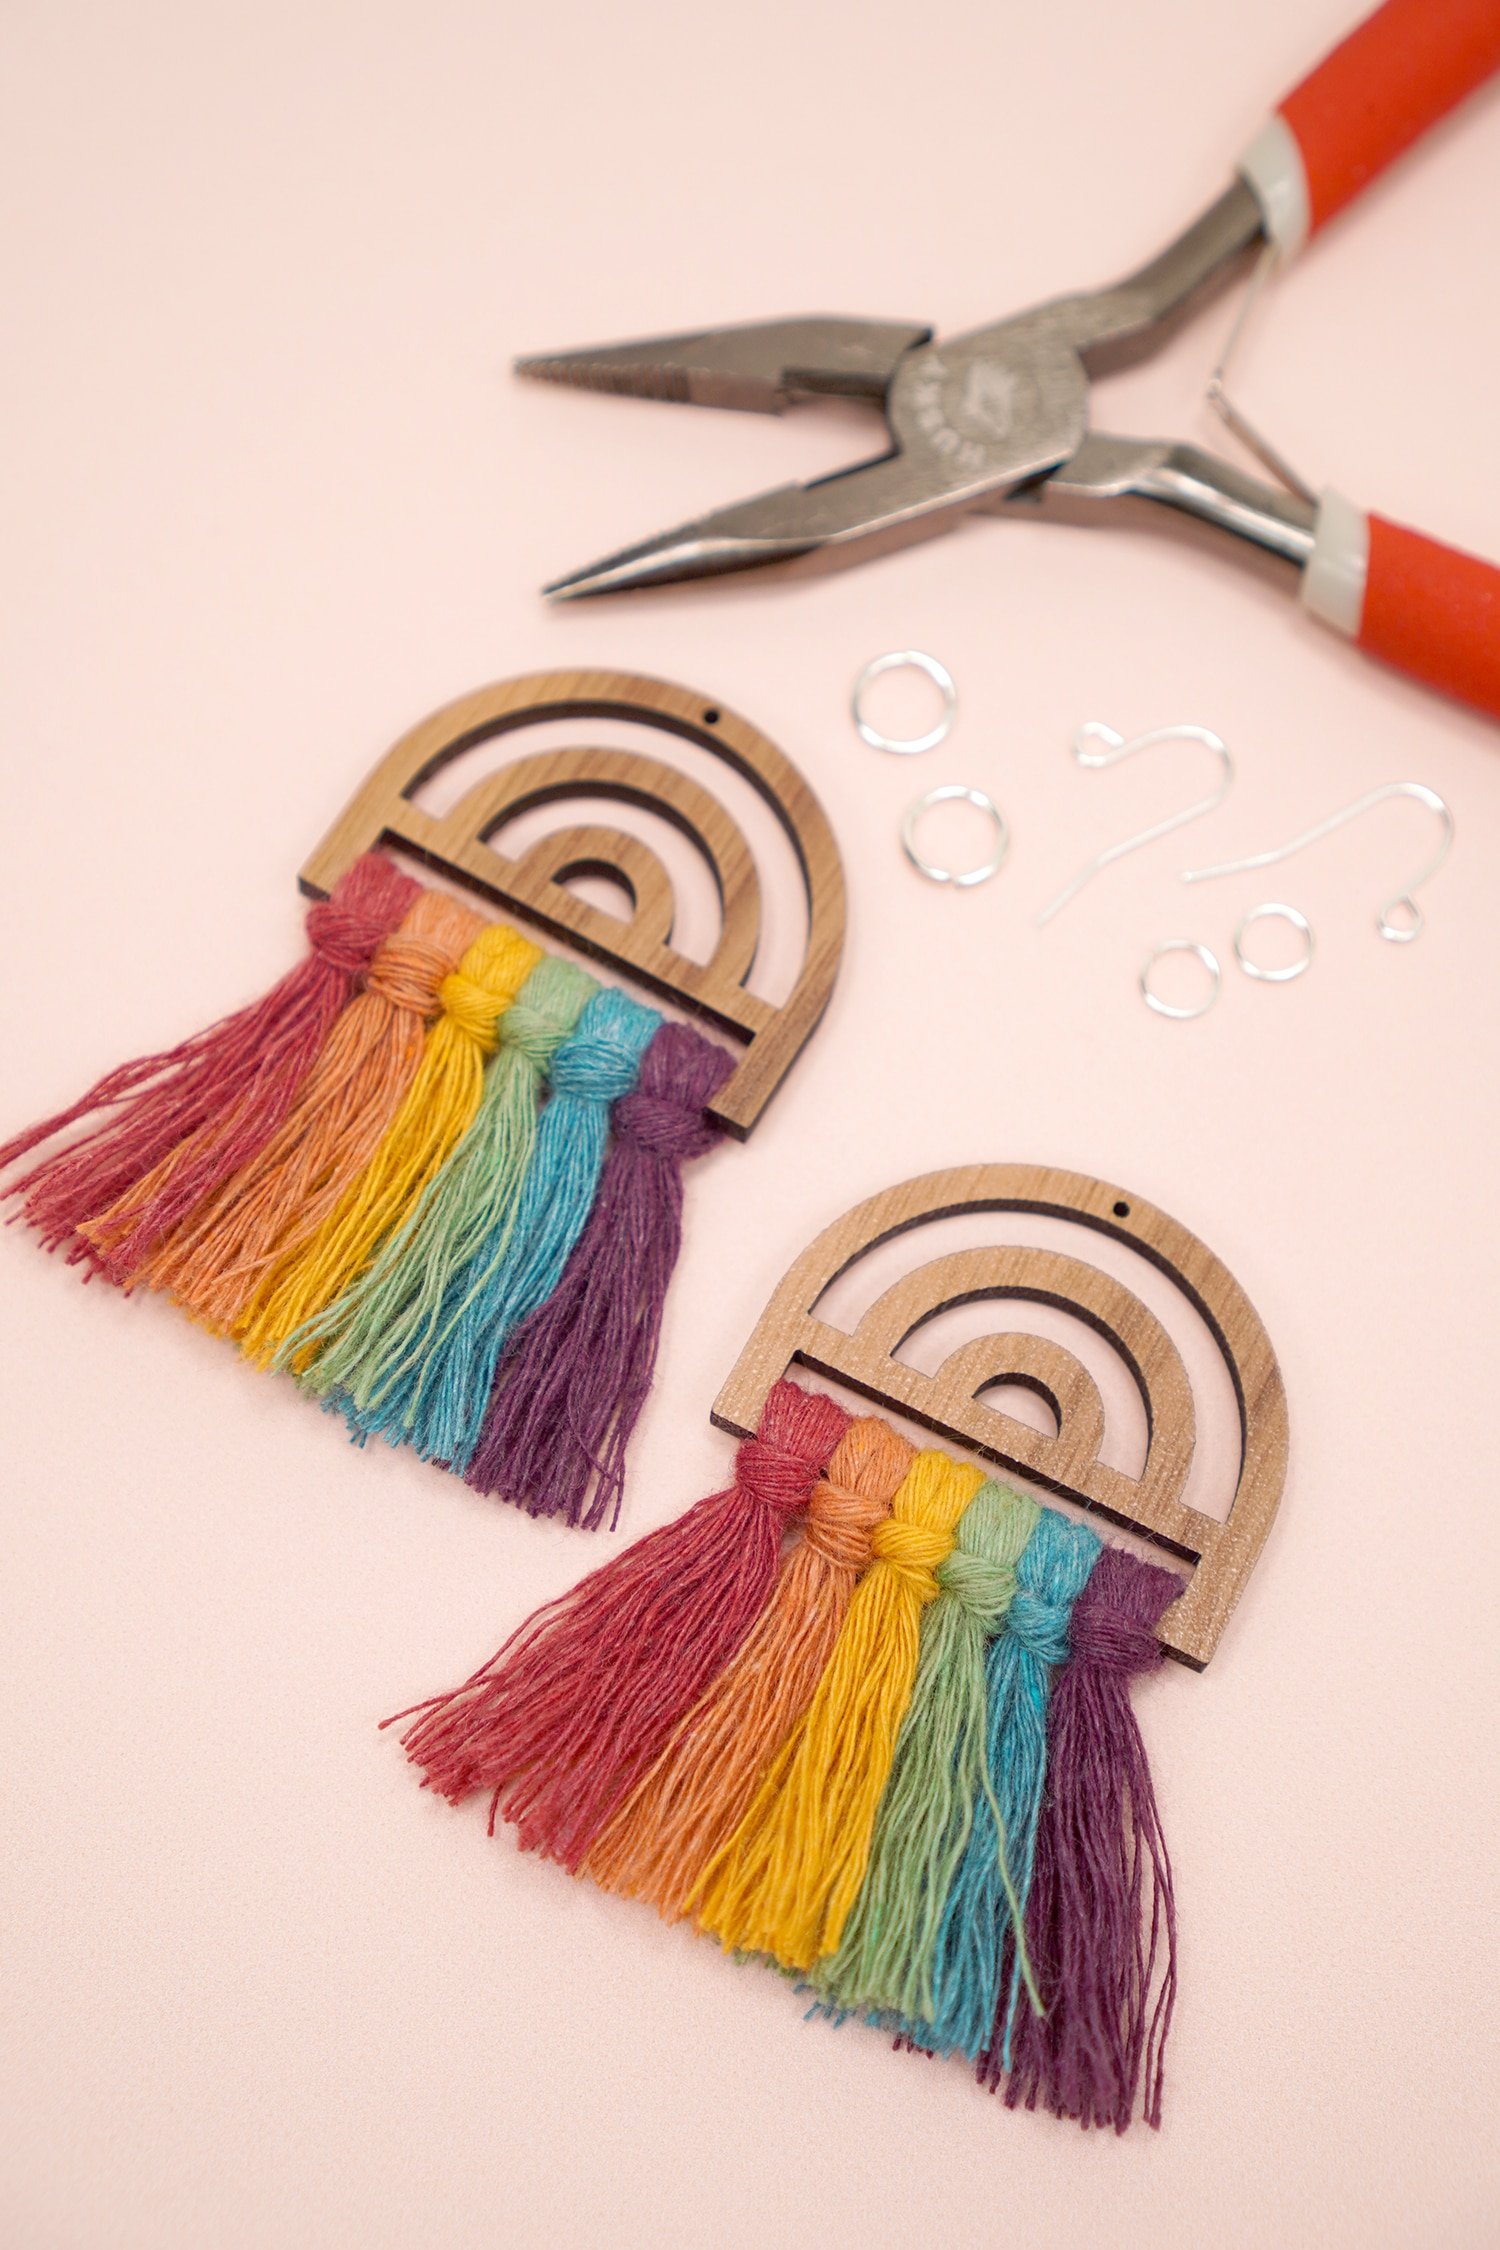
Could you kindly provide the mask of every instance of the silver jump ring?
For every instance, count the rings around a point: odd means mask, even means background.
[[[1222,982],[1221,966],[1216,956],[1205,944],[1180,938],[1161,942],[1149,952],[1139,971],[1140,992],[1148,1008],[1166,1018],[1179,1021],[1193,1020],[1206,1014],[1218,998]],[[1185,952],[1196,957],[1208,971],[1211,979],[1209,990],[1199,1003],[1189,1006],[1174,1005],[1163,1000],[1151,988],[1150,975],[1157,962],[1166,955]]]
[[[985,792],[965,785],[949,784],[936,787],[914,801],[902,820],[901,839],[906,856],[914,868],[929,881],[961,888],[973,886],[992,878],[1002,867],[1010,844],[1009,826],[993,800]],[[925,812],[940,803],[962,801],[984,813],[993,821],[998,836],[992,857],[975,868],[961,873],[938,866],[924,857],[917,848],[915,837],[916,825]]]
[[[1307,918],[1296,908],[1282,902],[1266,902],[1250,909],[1242,918],[1235,933],[1234,950],[1241,969],[1251,978],[1272,983],[1291,982],[1304,974],[1311,964],[1315,943],[1313,930]],[[1271,968],[1260,965],[1247,954],[1244,943],[1247,933],[1254,924],[1265,919],[1278,919],[1286,923],[1301,935],[1305,942],[1303,953],[1289,965]]]
[[[926,652],[912,649],[894,651],[877,656],[864,666],[856,680],[851,699],[851,712],[857,732],[866,744],[884,752],[908,756],[922,753],[944,742],[952,728],[957,710],[956,686],[952,676],[941,662]],[[863,697],[874,680],[889,670],[911,667],[925,674],[936,685],[943,699],[943,713],[935,726],[924,734],[908,738],[893,738],[876,729],[863,714]]]

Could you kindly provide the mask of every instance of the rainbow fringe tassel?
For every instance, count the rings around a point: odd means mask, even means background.
[[[757,1435],[739,1447],[732,1484],[620,1554],[531,1619],[464,1685],[397,1716],[425,1785],[455,1802],[481,1792],[525,1847],[700,1928],[739,1958],[763,1958],[798,1982],[818,2014],[873,2023],[905,2047],[959,2055],[1005,2100],[1123,2132],[1137,2112],[1160,2124],[1164,2051],[1176,1990],[1176,1924],[1171,1872],[1128,1685],[1163,1660],[1155,1628],[1184,1582],[932,1448],[916,1453],[887,1425],[783,1379],[771,1391]]]
[[[681,1230],[682,1167],[721,1137],[705,1111],[732,1066],[719,1046],[416,881],[371,851],[307,914],[308,957],[263,998],[182,1043],[107,1074],[74,1104],[0,1146],[0,1168],[35,1158],[3,1191],[49,1247],[125,1288],[157,1288],[257,1363],[291,1369],[307,1391],[343,1413],[357,1442],[379,1434],[531,1509],[593,1526],[618,1509],[624,1450],[648,1390]]]

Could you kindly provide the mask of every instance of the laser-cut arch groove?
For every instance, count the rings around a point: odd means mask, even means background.
[[[994,1165],[930,1174],[869,1200],[830,1227],[792,1264],[713,1408],[715,1422],[741,1436],[752,1433],[772,1384],[797,1362],[1156,1541],[1195,1565],[1189,1587],[1161,1621],[1166,1650],[1198,1669],[1208,1662],[1263,1544],[1283,1491],[1288,1443],[1285,1392],[1270,1340],[1242,1289],[1206,1247],[1165,1213],[1105,1182],[1041,1167]],[[1078,1223],[1129,1245],[1168,1276],[1205,1322],[1233,1382],[1240,1417],[1241,1455],[1233,1502],[1223,1523],[1189,1506],[1182,1497],[1193,1458],[1197,1420],[1181,1355],[1155,1315],[1117,1278],[1057,1250],[998,1245],[951,1254],[910,1270],[863,1312],[851,1330],[837,1328],[815,1310],[833,1282],[861,1258],[895,1236],[958,1213],[1026,1211]],[[1045,1340],[998,1333],[959,1346],[933,1375],[925,1374],[892,1356],[914,1329],[957,1304],[988,1298],[1030,1298],[1075,1313],[1111,1341],[1135,1376],[1147,1413],[1147,1457],[1139,1477],[1130,1477],[1098,1458],[1104,1418],[1097,1389],[1081,1364]],[[977,1395],[1015,1360],[1020,1378],[1057,1391],[1058,1433],[1040,1434]]]
[[[400,740],[370,775],[302,869],[302,889],[322,897],[361,853],[386,841],[497,899],[514,912],[715,1024],[746,1051],[708,1113],[726,1130],[744,1138],[774,1093],[827,1006],[841,955],[846,916],[839,854],[821,807],[798,771],[770,740],[719,701],[650,677],[606,672],[533,674],[478,691],[431,715]],[[462,752],[527,725],[589,716],[655,725],[699,747],[740,775],[769,805],[794,853],[806,892],[808,927],[802,965],[790,995],[779,1008],[746,990],[761,932],[760,885],[753,856],[732,814],[693,776],[637,752],[582,747],[532,754],[483,775],[446,814],[433,814],[412,801],[425,782]],[[599,824],[564,830],[563,859],[582,857],[596,872],[619,879],[635,906],[626,918],[593,905],[559,881],[560,856],[545,836],[511,859],[491,840],[524,811],[574,796],[633,803],[669,821],[692,842],[709,867],[719,899],[722,926],[710,961],[691,962],[670,945],[674,906],[670,877],[642,840]]]

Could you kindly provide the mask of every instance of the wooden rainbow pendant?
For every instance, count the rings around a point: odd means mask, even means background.
[[[481,1791],[523,1845],[793,1975],[820,2013],[875,2024],[902,2045],[962,2058],[1008,2100],[1123,2131],[1138,2110],[1157,2125],[1178,1966],[1172,1873],[1128,1685],[1170,1655],[1199,1670],[1210,1660],[1270,1530],[1286,1477],[1286,1396],[1271,1343],[1245,1293],[1206,1246],[1159,1210],[1109,1183],[1034,1166],[989,1165],[931,1174],[871,1199],[828,1228],[786,1273],[718,1399],[713,1419],[741,1440],[730,1485],[633,1545],[532,1618],[464,1685],[404,1713],[404,1746],[428,1785],[455,1802]],[[1134,1475],[1105,1463],[1102,1396],[1091,1372],[1056,1339],[1006,1328],[961,1344],[929,1375],[900,1356],[911,1336],[952,1307],[1008,1299],[1064,1310],[1093,1328],[1123,1359],[1146,1411],[1145,1459]],[[1187,1504],[1198,1417],[1186,1362],[1159,1316],[1094,1248],[1103,1237],[1164,1275],[1210,1334],[1237,1403],[1240,1445],[1224,1519]],[[877,1249],[956,1214],[1039,1214],[1077,1232],[1076,1248],[1004,1245],[945,1252],[908,1268],[847,1327],[828,1310],[829,1291]],[[881,1414],[857,1414],[791,1378],[802,1368],[1084,1509],[1065,1515],[939,1447],[917,1448]],[[986,1395],[1004,1383],[1030,1388],[1050,1406],[1056,1430],[1039,1434]],[[1164,1566],[1097,1535],[1091,1518],[1118,1524],[1191,1569]]]
[[[786,756],[744,718],[689,689],[630,674],[571,670],[518,678],[453,702],[402,737],[363,785],[304,867],[309,954],[265,997],[179,1044],[106,1074],[80,1100],[0,1147],[0,1169],[53,1142],[6,1190],[49,1247],[123,1287],[160,1288],[260,1364],[288,1370],[362,1441],[385,1437],[531,1510],[594,1526],[618,1511],[627,1443],[651,1382],[664,1300],[680,1244],[684,1163],[755,1125],[826,1008],[842,954],[845,897],[838,853],[819,803]],[[711,783],[716,765],[749,783],[773,813],[801,875],[808,929],[799,974],[780,1006],[752,993],[763,907],[753,851]],[[601,798],[645,808],[686,836],[710,873],[721,911],[717,939],[706,962],[676,949],[672,879],[647,841],[591,818],[507,851],[507,830],[536,809]],[[535,725],[631,720],[691,746],[690,769],[638,751],[586,746],[533,750],[493,766],[442,814],[423,806],[420,792],[455,757]],[[401,862],[413,861],[505,908],[518,925],[486,921],[450,891],[423,887]],[[675,1006],[687,1023],[543,948],[533,930]],[[602,872],[626,895],[627,914],[608,913],[568,886]]]

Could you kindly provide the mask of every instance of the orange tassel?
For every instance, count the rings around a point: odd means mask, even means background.
[[[871,1560],[871,1533],[884,1516],[913,1459],[913,1448],[884,1422],[867,1416],[852,1422],[809,1500],[803,1533],[784,1563],[770,1603],[738,1655],[683,1718],[661,1755],[601,1832],[583,1869],[605,1889],[650,1901],[668,1921],[683,1917],[700,1872],[746,1811],[763,1768],[790,1735],[809,1704],[829,1660],[859,1573]]]
[[[483,926],[480,916],[440,893],[422,892],[396,932],[381,943],[362,991],[340,1017],[294,1107],[270,1143],[157,1249],[131,1279],[169,1292],[204,1325],[229,1334],[272,1264],[307,1241],[366,1164],[409,1087],[422,1058],[427,1022],[439,1012],[438,988]]]

